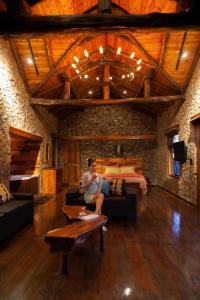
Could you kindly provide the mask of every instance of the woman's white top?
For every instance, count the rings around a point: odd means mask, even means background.
[[[101,192],[102,180],[99,174],[97,173],[96,172],[97,177],[87,186],[88,183],[91,179],[93,175],[88,172],[87,172],[83,174],[82,181],[82,187],[84,191],[84,193],[90,195],[94,195],[99,192]]]

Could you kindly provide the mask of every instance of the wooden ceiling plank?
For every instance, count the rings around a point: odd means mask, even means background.
[[[98,5],[98,13],[107,13],[112,14],[112,0],[99,0]]]
[[[200,41],[197,47],[195,55],[193,61],[191,65],[191,67],[189,71],[186,79],[185,82],[183,90],[184,94],[185,93],[187,89],[191,79],[194,71],[198,62],[198,61],[200,57]]]
[[[127,36],[122,36],[126,41],[127,39],[133,43],[143,54],[154,66],[157,70],[159,70],[168,81],[175,87],[178,92],[182,92],[182,90],[180,86],[178,84],[163,68],[159,66],[155,59],[146,51],[137,39],[130,34],[127,38]]]
[[[187,35],[187,31],[185,31],[183,35],[183,37],[180,50],[179,49],[179,53],[176,66],[176,71],[177,71],[179,66],[180,60],[182,55],[185,42]]]
[[[32,60],[34,64],[34,66],[37,76],[39,75],[39,72],[35,58],[32,46],[31,41],[30,39],[27,39],[29,49],[31,54]]]
[[[8,37],[9,36],[32,34],[33,35],[37,33],[41,35],[49,33],[65,33],[70,32],[71,29],[80,31],[80,29],[87,30],[91,35],[92,28],[95,32],[99,29],[114,31],[118,28],[132,28],[134,31],[143,30],[150,32],[151,29],[158,30],[162,29],[162,31],[177,30],[185,30],[191,28],[199,30],[200,22],[198,12],[187,12],[176,14],[178,13],[156,13],[139,15],[129,14],[121,14],[117,15],[111,14],[99,14],[95,15],[91,14],[69,15],[61,16],[33,16],[29,17],[23,16],[18,16],[8,17],[11,15],[2,11],[0,21],[0,35]]]
[[[166,51],[167,45],[169,38],[170,34],[168,32],[164,34],[164,38],[162,46],[160,58],[160,62],[159,63],[160,67],[163,67],[165,58]]]
[[[74,106],[79,105],[97,105],[112,104],[133,103],[153,103],[168,102],[175,101],[179,100],[184,101],[185,99],[184,95],[174,95],[170,96],[162,96],[137,98],[117,99],[111,99],[107,100],[99,99],[92,100],[94,99],[73,99],[69,100],[59,99],[52,99],[32,98],[30,100],[30,104],[33,105],[49,106],[56,105],[70,105]]]
[[[10,39],[9,41],[12,52],[17,64],[18,69],[23,82],[26,90],[30,98],[31,95],[31,92],[29,86],[28,81],[26,77],[24,69],[19,53],[15,44],[13,40]]]
[[[60,83],[50,88],[44,90],[37,94],[37,97],[39,97],[44,94],[48,92],[52,91],[62,86],[63,84],[63,82]]]
[[[41,82],[32,90],[32,94],[34,95],[48,80],[56,71],[58,66],[63,60],[68,53],[76,46],[80,44],[85,38],[83,37],[81,38],[77,38],[64,52],[57,61],[53,68],[52,68]]]

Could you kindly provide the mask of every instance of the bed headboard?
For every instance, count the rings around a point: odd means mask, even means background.
[[[127,166],[131,165],[135,166],[135,169],[136,173],[141,174],[143,174],[143,158],[136,157],[132,157],[122,158],[116,157],[118,158],[96,158],[96,168],[98,173],[103,174],[104,174],[105,168],[105,166],[119,166],[117,167],[123,166]]]

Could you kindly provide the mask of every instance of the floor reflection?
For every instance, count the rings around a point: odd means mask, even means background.
[[[181,216],[179,212],[175,211],[172,214],[172,231],[175,236],[179,236],[180,235],[181,227]]]

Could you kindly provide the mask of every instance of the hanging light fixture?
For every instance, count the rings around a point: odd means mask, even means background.
[[[102,46],[100,46],[99,49],[100,54],[102,55],[104,51],[104,50]]]
[[[72,63],[72,66],[75,70],[76,68],[76,64]]]
[[[76,56],[74,56],[74,60],[78,63],[79,63],[79,58]]]
[[[137,65],[140,65],[142,61],[142,59],[140,59],[137,61]]]
[[[121,52],[121,47],[118,47],[117,52],[117,56],[119,56]]]
[[[141,65],[137,67],[136,70],[139,71],[141,70]]]
[[[88,58],[89,58],[89,54],[87,50],[85,48],[84,53],[85,57]]]
[[[135,52],[132,52],[130,55],[130,59],[133,59],[135,56]]]

